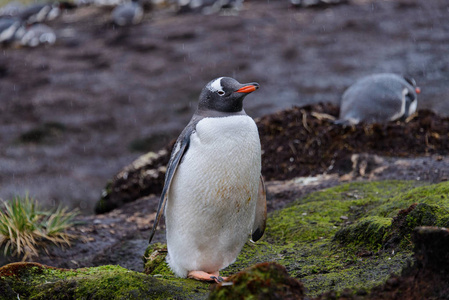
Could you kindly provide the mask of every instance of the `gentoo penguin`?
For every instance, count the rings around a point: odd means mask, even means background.
[[[19,15],[19,14],[23,9],[23,4],[19,2],[15,1],[11,2],[10,2],[0,8],[0,16],[4,16],[15,17]]]
[[[56,35],[52,28],[44,24],[35,24],[26,28],[26,29],[23,35],[20,39],[20,44],[23,46],[34,47],[38,46],[42,44],[53,45],[56,41]]]
[[[166,233],[168,253],[167,260],[170,267],[178,277],[186,277],[206,281],[222,281],[218,271],[234,262],[250,235],[253,242],[261,238],[265,230],[266,214],[266,194],[261,172],[261,149],[258,130],[254,120],[245,113],[242,103],[246,96],[260,87],[257,83],[241,84],[231,77],[220,77],[209,82],[200,93],[198,109],[175,143],[168,166],[164,186],[150,239],[150,243],[165,204]]]
[[[177,0],[178,9],[178,13],[193,12],[200,12],[205,15],[209,15],[212,14],[217,13],[223,10],[238,11],[242,8],[243,0]]]
[[[368,76],[359,80],[345,91],[342,97],[340,108],[340,123],[346,123],[356,124],[360,122],[372,123],[393,121],[398,119],[404,120],[416,111],[417,105],[417,95],[421,92],[413,79],[389,73],[383,73]]]
[[[290,0],[290,2],[293,6],[303,8],[325,8],[332,5],[335,5],[348,3],[348,0]]]
[[[0,44],[1,44],[5,45],[13,42],[16,38],[17,33],[24,28],[23,24],[21,19],[17,18],[7,17],[1,17],[0,20]]]
[[[43,3],[33,4],[27,7],[21,11],[19,15],[26,23],[30,24],[39,23],[47,21],[51,21],[55,19],[60,15],[61,11],[59,3],[55,2],[56,3]]]
[[[132,2],[127,2],[116,7],[113,9],[111,16],[113,23],[119,26],[124,26],[135,25],[141,22],[143,18],[144,11],[141,5],[136,1],[130,1]]]

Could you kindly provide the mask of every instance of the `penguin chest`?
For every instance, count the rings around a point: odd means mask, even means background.
[[[257,190],[260,168],[261,153],[259,135],[254,121],[249,116],[235,116],[220,118],[205,118],[197,124],[196,131],[192,134],[188,151],[180,167],[182,172],[187,171],[196,178],[196,182],[189,183],[195,192],[206,197],[206,201],[234,200],[239,201],[241,197],[251,196],[253,190]]]
[[[198,123],[195,132],[191,135],[189,147],[180,164],[174,177],[169,193],[166,212],[167,226],[167,233],[181,230],[190,241],[195,241],[199,248],[207,247],[206,243],[213,241],[226,241],[230,247],[235,243],[239,244],[246,239],[251,230],[257,197],[261,165],[261,155],[259,135],[254,121],[249,116],[234,116],[219,118],[205,118]]]

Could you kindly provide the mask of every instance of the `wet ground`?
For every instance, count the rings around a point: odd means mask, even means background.
[[[432,182],[437,182],[449,179],[449,169],[447,165],[437,163],[447,157],[449,150],[449,118],[440,116],[428,110],[422,110],[403,121],[399,121],[382,124],[359,124],[350,126],[338,124],[334,121],[338,116],[338,107],[331,104],[317,104],[287,109],[256,119],[262,146],[262,172],[265,182],[287,180],[302,177],[333,174],[342,176],[341,180],[348,181],[360,175],[366,178],[371,178],[370,172],[381,171],[383,179],[414,179]],[[145,196],[162,193],[166,170],[174,140],[161,150],[144,155],[124,168],[112,178],[102,193],[102,197],[95,207],[96,213],[104,213]],[[401,158],[409,158],[412,163],[407,171],[389,167],[390,162]],[[412,165],[419,165],[423,158],[429,158],[433,156],[431,160],[427,159],[428,164],[426,173],[418,174]]]
[[[86,213],[91,213],[107,180],[128,164],[146,151],[159,149],[177,135],[191,117],[200,89],[211,79],[222,75],[232,76],[243,82],[258,81],[262,88],[245,100],[246,110],[251,116],[258,117],[297,105],[324,102],[337,104],[344,89],[361,76],[379,72],[407,73],[415,78],[422,90],[417,108],[428,108],[448,116],[449,44],[449,12],[447,2],[418,0],[382,1],[353,0],[350,4],[321,9],[294,9],[285,1],[247,1],[238,16],[176,15],[168,9],[159,9],[147,14],[142,24],[131,28],[116,28],[109,23],[109,10],[87,7],[69,11],[50,25],[59,36],[56,46],[30,49],[3,48],[0,59],[0,198],[5,199],[27,192],[46,205],[60,203],[79,208]]]
[[[50,247],[47,252],[41,251],[40,257],[33,257],[32,261],[63,268],[74,268],[112,264],[116,264],[129,269],[137,271],[143,271],[143,262],[141,257],[148,245],[148,240],[156,213],[159,200],[158,196],[150,196],[127,204],[108,213],[97,215],[80,216],[76,219],[79,224],[69,232],[80,237],[75,240],[70,248],[61,249],[57,247]],[[439,182],[446,179],[449,162],[449,157],[431,156],[416,158],[384,158],[374,155],[356,155],[351,158],[355,163],[353,168],[343,175],[336,173],[311,177],[301,177],[290,180],[266,182],[267,190],[267,204],[269,212],[283,208],[293,201],[312,192],[350,181],[382,180],[389,179],[422,180],[432,182]],[[165,227],[163,217],[152,241],[165,243]],[[20,258],[0,256],[0,266],[15,261],[20,261]]]

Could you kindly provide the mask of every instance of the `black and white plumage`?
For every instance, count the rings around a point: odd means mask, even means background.
[[[57,18],[61,14],[60,3],[57,2],[53,3],[40,3],[31,5],[25,8],[21,11],[19,15],[22,20],[28,24],[41,23],[47,21],[51,21]]]
[[[289,0],[291,4],[295,7],[304,8],[325,8],[333,5],[344,4],[348,3],[348,0]]]
[[[177,0],[178,10],[179,13],[192,12],[199,12],[206,15],[214,14],[224,10],[231,11],[238,11],[242,8],[243,0]]]
[[[343,94],[340,106],[340,122],[347,122],[352,124],[356,124],[360,122],[370,123],[387,122],[401,119],[404,120],[415,112],[417,107],[417,95],[420,91],[413,79],[390,73],[384,73],[367,76],[361,79],[347,89]]]
[[[119,26],[126,26],[139,24],[142,21],[144,13],[143,7],[136,1],[130,1],[132,2],[127,2],[117,6],[112,12],[111,16],[113,23]]]
[[[178,277],[189,277],[201,280],[210,280],[214,276],[218,277],[219,270],[234,262],[241,249],[250,236],[255,241],[261,238],[265,229],[266,215],[266,202],[265,189],[261,174],[261,147],[257,127],[253,119],[247,115],[243,109],[243,98],[259,87],[258,83],[241,84],[229,77],[223,77],[211,80],[201,92],[197,111],[179,137],[174,147],[168,166],[164,186],[150,240],[151,241],[165,205],[165,212],[168,254],[167,260],[171,268]]]
[[[44,24],[35,24],[26,28],[24,34],[20,37],[19,41],[22,46],[32,47],[36,47],[40,45],[53,45],[56,41],[56,35],[53,29],[48,26]]]
[[[1,19],[0,17],[0,44],[4,44],[3,45],[11,43],[16,40],[18,33],[23,31],[24,27],[21,19],[17,18],[6,17],[2,17]]]
[[[17,17],[23,9],[23,4],[19,2],[15,1],[11,2],[10,2],[0,8],[0,17],[5,17],[3,16],[12,17]]]

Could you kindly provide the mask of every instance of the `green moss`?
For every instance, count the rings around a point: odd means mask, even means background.
[[[446,212],[442,214],[449,214],[449,182],[442,182],[442,183],[424,186],[421,186],[410,189],[402,193],[399,193],[383,203],[371,211],[371,215],[376,215],[386,217],[394,217],[400,209],[405,209],[414,203],[423,203],[432,205],[436,205]]]
[[[414,228],[420,226],[444,226],[441,219],[449,214],[448,210],[445,209],[440,206],[433,204],[420,203],[406,216],[407,227]]]
[[[208,285],[186,279],[168,280],[161,278],[157,278],[140,273],[128,270],[118,266],[105,266],[74,270],[68,270],[54,269],[43,266],[27,266],[27,264],[23,264],[24,266],[13,275],[1,277],[10,286],[13,291],[22,297],[30,299],[174,299],[178,298],[187,299],[204,299],[208,293]]]
[[[149,274],[166,278],[175,278],[173,273],[166,262],[167,250],[167,245],[160,243],[156,243],[154,244],[150,244],[147,248],[145,252],[143,257],[144,267],[144,273]]]
[[[360,220],[356,223],[345,227],[338,231],[334,236],[334,240],[339,242],[347,246],[364,246],[373,251],[378,251],[383,246],[384,237],[388,230],[391,225],[391,218],[386,218],[374,216],[370,216]]]
[[[284,267],[275,263],[261,263],[246,269],[229,278],[229,284],[219,285],[214,286],[208,299],[294,299],[303,299],[304,291],[303,285],[298,281],[290,277]]]
[[[250,266],[264,262],[276,262],[286,267],[290,275],[301,280],[307,289],[310,297],[328,290],[340,291],[346,288],[368,288],[383,283],[392,271],[398,273],[411,257],[411,248],[398,249],[393,255],[391,251],[379,252],[391,229],[392,218],[401,210],[418,200],[413,198],[406,200],[401,195],[409,195],[409,190],[428,190],[430,195],[432,188],[422,186],[426,183],[411,181],[386,181],[380,182],[346,184],[311,194],[296,201],[283,210],[269,214],[265,236],[255,244],[248,242],[242,250],[235,263],[220,272],[224,276],[230,276]],[[434,220],[441,225],[446,214],[437,201],[428,200],[432,208],[420,220]],[[150,274],[159,274],[164,278],[174,278],[164,260],[149,262],[153,269]],[[146,257],[158,249],[163,249],[165,245],[155,245],[147,248]],[[409,223],[410,228],[423,222]],[[389,211],[394,213],[379,213]],[[439,215],[435,220],[434,215]],[[434,199],[439,197],[427,197]],[[437,185],[436,191],[440,190]],[[403,239],[408,243],[407,238]]]
[[[426,183],[411,181],[382,181],[384,182],[354,183],[343,185],[311,194],[294,202],[288,208],[269,214],[266,233],[261,243],[245,245],[236,262],[223,271],[223,275],[230,275],[250,265],[265,261],[275,261],[286,267],[290,275],[300,279],[307,288],[310,297],[332,289],[339,291],[349,287],[362,288],[369,288],[384,282],[391,272],[399,272],[412,255],[411,248],[396,249],[393,255],[392,250],[379,252],[390,232],[392,220],[399,210],[407,208],[417,200],[409,190],[419,191],[415,195],[422,195],[426,190],[427,200],[432,209],[426,209],[427,213],[419,218],[413,217],[414,222],[409,222],[410,232],[416,226],[424,225],[423,220],[434,221],[435,225],[447,222],[447,213],[440,195],[432,195],[432,190],[439,193],[445,190],[440,186],[448,183],[431,186],[422,186]],[[408,238],[403,236],[404,243],[409,243]],[[404,200],[404,194],[408,196],[408,200]],[[417,206],[424,208],[422,204]]]
[[[270,216],[267,226],[267,237],[271,240],[287,242],[298,241],[311,241],[322,238],[329,238],[338,231],[338,227],[347,219],[351,221],[370,215],[371,210],[384,203],[389,201],[390,197],[397,195],[404,191],[422,183],[417,183],[413,181],[385,181],[383,182],[355,183],[342,185],[322,191],[313,193],[308,196],[296,201],[288,207],[280,211],[275,212]]]
[[[285,267],[289,275],[303,282],[309,298],[330,290],[341,291],[346,288],[367,289],[383,283],[391,273],[399,273],[407,263],[412,254],[409,239],[409,235],[415,226],[428,225],[447,226],[449,222],[449,210],[447,198],[449,183],[443,183],[425,186],[425,183],[410,181],[383,181],[385,182],[355,183],[343,185],[311,194],[296,201],[283,210],[269,214],[265,236],[255,244],[248,241],[235,262],[221,272],[222,276],[230,276],[250,266],[266,262],[275,262]],[[72,271],[50,270],[37,268],[29,277],[24,273],[20,273],[14,280],[8,277],[8,286],[0,286],[4,291],[9,286],[24,298],[41,299],[48,293],[58,298],[84,299],[88,298],[97,299],[113,295],[113,299],[122,299],[195,298],[207,297],[209,285],[192,280],[176,278],[165,263],[166,249],[165,244],[154,244],[149,246],[144,255],[145,270],[151,276],[134,272],[118,267],[110,266]],[[258,274],[257,282],[265,282],[263,275]],[[253,281],[249,277],[244,280]]]

